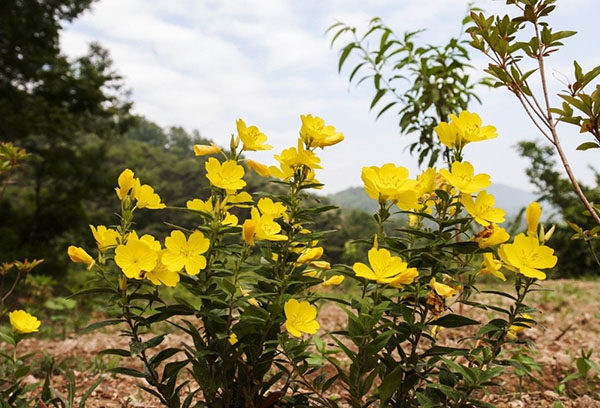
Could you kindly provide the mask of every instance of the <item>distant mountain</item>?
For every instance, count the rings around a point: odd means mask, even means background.
[[[520,210],[536,199],[536,195],[504,184],[494,184],[486,190],[495,196],[497,206],[505,210],[509,218],[517,215]],[[351,187],[344,190],[327,196],[334,204],[344,209],[358,209],[373,213],[377,211],[378,207],[377,202],[369,198],[362,187]]]

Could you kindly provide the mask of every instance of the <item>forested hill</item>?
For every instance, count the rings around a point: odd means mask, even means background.
[[[516,216],[522,208],[526,207],[530,202],[536,200],[536,195],[517,188],[502,184],[494,184],[486,190],[495,196],[497,206],[505,210],[509,218]],[[344,190],[327,196],[333,203],[344,209],[357,209],[372,213],[376,212],[378,207],[377,202],[369,198],[362,187],[351,187]]]

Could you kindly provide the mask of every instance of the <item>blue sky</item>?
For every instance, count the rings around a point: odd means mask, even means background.
[[[98,41],[110,51],[116,66],[131,89],[136,111],[163,126],[180,125],[189,130],[196,129],[219,144],[227,145],[238,117],[258,126],[269,138],[274,150],[250,155],[257,160],[273,164],[272,154],[295,143],[300,125],[300,114],[312,113],[320,116],[345,134],[346,141],[321,153],[324,169],[318,175],[328,193],[359,185],[361,167],[391,162],[408,167],[413,176],[418,169],[416,160],[402,150],[413,138],[399,136],[396,118],[392,113],[375,121],[375,114],[368,111],[372,90],[367,86],[355,87],[347,84],[347,72],[337,75],[337,49],[329,49],[329,38],[324,34],[327,27],[338,20],[363,28],[371,17],[379,16],[397,32],[426,28],[421,37],[425,42],[440,44],[458,33],[467,5],[466,0],[333,0],[329,1],[223,0],[194,1],[100,0],[78,20],[67,26],[60,43],[67,54],[74,56],[84,53],[90,41]],[[532,190],[523,171],[528,163],[517,156],[514,146],[520,139],[541,139],[508,91],[480,89],[483,105],[472,104],[471,110],[480,113],[485,123],[498,127],[499,139],[467,146],[466,158],[473,163],[477,171],[491,174],[493,181],[528,190]],[[558,7],[552,22],[556,29],[575,29],[580,34],[567,40],[567,47],[550,59],[551,87],[560,91],[562,75],[572,76],[572,59],[576,57],[586,70],[600,64],[600,52],[598,46],[600,9],[596,0],[558,0]],[[578,178],[590,182],[593,174],[589,167],[598,151],[575,152],[574,147],[586,140],[574,129],[564,126],[560,132]],[[483,0],[476,4],[489,12],[507,11],[504,1]],[[472,62],[479,77],[486,64],[484,57],[473,51]]]

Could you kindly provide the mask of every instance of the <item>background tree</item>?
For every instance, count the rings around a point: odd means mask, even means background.
[[[356,62],[349,76],[349,82],[372,82],[375,93],[369,108],[378,110],[377,118],[389,111],[396,112],[399,118],[398,124],[402,135],[418,135],[418,140],[407,146],[410,152],[416,154],[419,164],[426,163],[431,166],[438,161],[440,153],[447,153],[447,149],[440,144],[433,131],[439,122],[448,120],[450,114],[454,114],[467,109],[472,100],[480,101],[474,91],[476,85],[487,84],[486,80],[474,81],[470,76],[469,53],[461,34],[450,39],[446,45],[420,45],[415,41],[423,30],[406,32],[399,36],[377,16],[370,21],[368,29],[363,34],[357,33],[357,29],[342,22],[333,25],[327,30],[333,34],[331,45],[335,45],[339,41],[346,40],[345,44],[340,50],[338,68],[339,72],[352,55]],[[470,21],[468,15],[462,22],[462,29]]]

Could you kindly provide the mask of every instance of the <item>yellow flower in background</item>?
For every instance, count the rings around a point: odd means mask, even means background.
[[[18,333],[25,334],[37,332],[41,324],[41,322],[34,316],[30,314],[23,310],[14,310],[8,314],[9,316],[10,323],[14,331]]]
[[[368,256],[370,267],[363,263],[357,262],[352,266],[356,276],[375,281],[381,284],[388,284],[394,281],[403,273],[407,271],[407,263],[402,260],[402,258],[396,256],[392,256],[388,250],[384,249],[378,249],[375,246],[368,251]]]
[[[459,131],[455,123],[451,121],[452,122],[440,122],[434,129],[441,143],[447,147],[451,149],[459,149],[466,143],[460,136]]]
[[[142,279],[146,272],[153,270],[157,263],[158,257],[156,250],[151,247],[149,239],[141,240],[137,238],[137,235],[129,234],[126,245],[120,244],[115,250],[115,262],[121,269],[127,278],[138,279]]]
[[[196,156],[203,156],[215,154],[220,152],[222,148],[212,143],[209,145],[201,145],[197,144],[193,146],[193,149]]]
[[[263,177],[269,177],[272,175],[271,174],[268,167],[267,166],[263,164],[250,159],[246,159],[245,162],[248,168],[253,170],[259,175]]]
[[[213,207],[212,202],[210,198],[205,201],[195,198],[197,199],[189,200],[186,203],[186,208],[190,209],[191,210],[209,213],[212,213],[213,209]]]
[[[335,275],[324,281],[321,285],[324,287],[337,286],[341,284],[344,280],[346,278],[342,275]]]
[[[316,319],[317,313],[317,309],[308,302],[306,301],[299,302],[295,299],[290,299],[285,303],[284,308],[286,319],[285,323],[287,331],[294,337],[301,337],[303,333],[310,334],[315,334],[318,330],[320,326]]]
[[[434,129],[438,135],[441,142],[446,146],[452,149],[460,149],[468,143],[492,139],[498,136],[495,126],[482,126],[482,121],[478,114],[466,111],[462,111],[458,116],[450,114],[451,123],[442,122]]]
[[[72,262],[78,263],[82,263],[86,265],[88,270],[92,268],[95,264],[95,260],[82,248],[74,246],[69,246],[67,251],[68,255]]]
[[[226,212],[224,218],[221,222],[222,225],[227,226],[237,226],[239,221],[236,215]]]
[[[506,278],[500,270],[502,267],[502,262],[496,259],[492,253],[483,253],[483,261],[481,267],[480,274],[490,274],[506,282]]]
[[[435,278],[432,278],[429,284],[432,289],[440,296],[447,298],[451,297],[456,293],[456,289],[452,287],[442,283],[437,282]]]
[[[118,176],[118,186],[115,190],[120,200],[122,200],[129,195],[132,199],[135,198],[135,194],[140,185],[139,179],[134,177],[134,173],[131,169],[126,169]]]
[[[438,174],[436,168],[428,168],[420,174],[417,178],[416,183],[415,190],[420,198],[426,194],[432,193],[437,187],[437,178]]]
[[[257,206],[263,216],[264,215],[269,216],[275,219],[282,217],[287,209],[287,208],[283,203],[279,202],[274,202],[271,198],[265,197],[267,198],[262,198],[258,201]]]
[[[273,147],[264,143],[267,141],[267,136],[261,132],[259,130],[256,126],[247,127],[245,123],[242,119],[238,119],[236,123],[238,134],[244,146],[244,150],[249,151],[254,151],[269,150]]]
[[[245,220],[242,226],[242,234],[244,241],[247,245],[252,246],[254,245],[254,236],[256,229],[256,224],[252,219],[249,219]]]
[[[306,264],[317,260],[322,256],[324,251],[322,247],[315,247],[313,248],[308,248],[303,251],[300,255],[297,260],[297,264]]]
[[[172,271],[167,268],[162,261],[162,258],[165,252],[164,250],[161,250],[158,255],[158,259],[155,267],[150,271],[146,273],[145,277],[152,282],[156,286],[164,285],[168,287],[175,287],[180,279],[178,271]]]
[[[253,201],[252,196],[248,192],[242,191],[236,194],[235,191],[228,191],[228,194],[224,200],[223,205],[232,207],[247,208],[251,208]]]
[[[328,270],[331,269],[331,266],[329,262],[325,261],[312,261],[311,263],[310,261],[310,266],[312,266],[312,267],[324,270]]]
[[[446,169],[441,169],[440,173],[444,179],[462,193],[471,194],[475,193],[488,187],[491,183],[489,174],[480,174],[474,175],[474,169],[470,162],[462,162],[455,161],[451,167],[451,172]]]
[[[395,288],[399,288],[403,286],[412,284],[416,278],[419,274],[417,268],[408,268],[397,275],[389,284]]]
[[[233,345],[237,343],[238,341],[237,335],[235,333],[231,333],[228,340],[231,345]]]
[[[394,165],[393,163],[388,163],[380,167],[373,166],[369,167],[363,167],[361,175],[364,185],[365,191],[369,197],[376,200],[393,201],[403,210],[409,210],[418,207],[417,184],[416,180],[408,179],[408,170],[403,167]]]
[[[244,187],[247,183],[243,180],[244,172],[244,168],[232,160],[228,160],[221,164],[217,159],[210,157],[205,164],[206,172],[207,172],[206,176],[213,186],[227,190],[238,190]]]
[[[329,125],[325,125],[324,121],[322,118],[309,114],[307,115],[301,115],[302,125],[300,131],[300,137],[308,147],[318,147],[322,148],[336,144],[342,141],[344,137],[342,133],[336,131],[335,127]]]
[[[537,236],[537,232],[542,211],[540,206],[538,202],[531,202],[527,208],[526,213],[526,217],[528,229],[527,230],[527,235],[532,236]]]
[[[136,191],[137,207],[139,208],[158,209],[162,209],[166,207],[165,203],[161,203],[161,199],[159,195],[155,193],[153,188],[148,185],[143,185]]]
[[[272,217],[264,215],[262,216],[259,214],[258,209],[254,207],[251,210],[251,218],[254,223],[255,227],[255,236],[257,240],[282,241],[288,239],[286,235],[280,234],[278,233],[281,231],[281,227],[278,223],[274,221]]]
[[[464,206],[467,213],[474,217],[475,221],[483,226],[488,226],[493,223],[500,223],[505,221],[505,211],[499,208],[494,208],[495,200],[494,196],[482,190],[477,196],[474,201],[470,194],[461,194],[461,201]]]
[[[117,240],[120,236],[119,232],[113,229],[110,229],[102,225],[95,227],[93,225],[89,225],[92,232],[94,238],[100,251],[104,253],[109,247],[117,246]]]
[[[480,248],[485,248],[501,244],[509,240],[510,236],[505,229],[495,224],[491,224],[477,234],[474,239],[478,244]]]
[[[467,142],[477,142],[496,138],[498,135],[495,127],[490,125],[482,126],[482,120],[478,114],[466,111],[462,111],[458,117],[452,114],[450,116],[451,120],[456,124],[461,138]]]
[[[299,139],[297,147],[293,147],[283,150],[280,155],[274,155],[275,159],[280,163],[283,173],[286,173],[285,168],[293,169],[301,166],[305,166],[312,169],[321,169],[320,162],[320,158],[316,156],[314,152],[305,149],[302,143]],[[272,167],[268,169],[273,173]]]
[[[199,231],[192,232],[187,240],[184,232],[175,229],[165,240],[165,244],[166,250],[162,257],[162,261],[169,270],[174,271],[178,271],[185,269],[186,273],[190,275],[196,275],[201,270],[206,267],[206,259],[202,254],[209,250],[210,240],[204,237],[203,233]]]
[[[500,246],[498,253],[501,259],[509,269],[520,273],[530,278],[534,278],[542,280],[546,278],[546,274],[538,269],[553,268],[557,264],[557,259],[552,248],[540,244],[537,238],[527,236],[522,233],[516,236],[512,244],[504,244]]]

